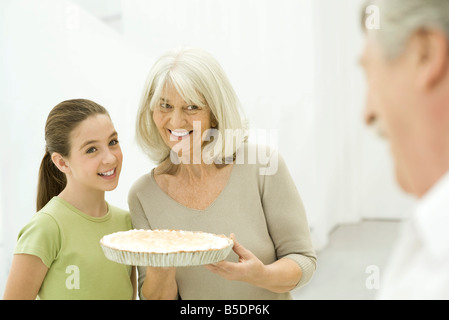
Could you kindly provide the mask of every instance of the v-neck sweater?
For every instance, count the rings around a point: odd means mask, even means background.
[[[265,264],[270,264],[281,258],[289,258],[296,262],[302,270],[302,277],[296,287],[300,287],[309,282],[316,268],[316,255],[312,245],[305,209],[299,193],[284,161],[278,153],[273,153],[268,163],[234,163],[228,182],[219,195],[207,209],[199,210],[190,208],[176,201],[161,189],[154,177],[154,169],[137,180],[131,188],[128,201],[133,227],[137,229],[171,229],[208,232],[229,235],[233,232],[238,242],[253,253]],[[186,300],[255,299],[271,300],[276,299],[292,299],[290,292],[277,293],[243,282],[227,280],[213,273],[202,266],[176,268],[176,278],[179,297]],[[145,278],[146,267],[139,267],[139,293]],[[260,174],[268,167],[275,168],[274,163],[277,168],[274,174]],[[226,260],[237,262],[239,257],[232,251]],[[245,151],[248,155],[257,146],[245,145]]]

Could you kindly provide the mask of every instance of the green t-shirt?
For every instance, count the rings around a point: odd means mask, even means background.
[[[54,197],[47,205],[34,215],[28,224],[20,231],[17,244],[14,253],[36,255],[49,268],[38,294],[38,299],[56,299],[60,300],[79,299],[132,299],[133,293],[133,286],[130,278],[131,272],[131,267],[113,262],[106,258],[99,243],[100,239],[106,234],[132,229],[131,220],[128,212],[112,206],[108,204],[109,210],[105,216],[98,218],[92,217],[80,211],[59,197]]]

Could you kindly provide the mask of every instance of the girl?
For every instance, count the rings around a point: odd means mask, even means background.
[[[105,191],[111,191],[117,187],[122,164],[122,154],[117,134],[106,109],[92,101],[79,99],[64,101],[53,108],[48,117],[45,129],[46,151],[40,167],[37,200],[37,212],[26,226],[20,231],[4,295],[4,299],[87,299],[134,299],[136,294],[135,268],[110,261],[103,254],[99,241],[106,234],[131,229],[131,222],[129,213],[108,204],[105,200]]]

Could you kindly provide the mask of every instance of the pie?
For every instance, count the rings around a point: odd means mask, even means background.
[[[111,260],[123,264],[143,266],[166,267],[193,266],[213,263],[224,260],[231,251],[234,242],[229,238],[223,235],[218,235],[210,233],[178,230],[130,230],[113,233],[105,236],[100,240],[100,244],[106,257]]]

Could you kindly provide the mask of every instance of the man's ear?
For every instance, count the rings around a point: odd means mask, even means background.
[[[432,89],[437,86],[448,75],[449,59],[449,45],[447,37],[443,31],[436,29],[431,29],[427,30],[423,30],[415,34],[416,37],[419,44],[419,75],[418,84],[423,90]]]
[[[58,169],[62,172],[66,174],[70,172],[70,167],[69,167],[67,162],[59,153],[55,152],[53,154],[52,152],[51,159],[52,161]]]

